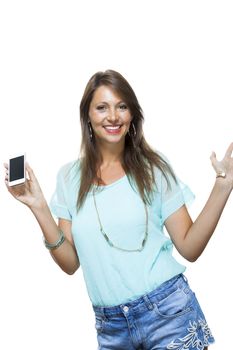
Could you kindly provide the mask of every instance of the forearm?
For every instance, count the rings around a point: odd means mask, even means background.
[[[221,178],[217,178],[215,182],[214,186],[208,199],[203,209],[188,231],[185,237],[184,242],[184,248],[186,255],[190,261],[195,261],[201,254],[205,248],[215,229],[220,218],[226,203],[233,187],[224,182],[225,180]]]
[[[45,239],[50,243],[56,242],[60,238],[60,234],[58,226],[53,218],[49,208],[45,200],[39,208],[30,208],[39,224],[43,233]],[[53,250],[49,250],[54,260],[59,265],[62,270],[69,274],[73,274],[78,268],[80,264],[78,258],[76,251],[72,244],[66,239],[59,247]]]

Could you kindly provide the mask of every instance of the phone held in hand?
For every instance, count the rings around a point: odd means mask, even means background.
[[[26,155],[25,153],[21,153],[13,156],[9,158],[8,171],[8,184],[9,186],[13,186],[24,183],[26,178],[25,169],[25,159]]]

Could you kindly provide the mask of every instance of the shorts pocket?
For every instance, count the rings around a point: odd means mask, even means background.
[[[169,294],[168,294],[162,299],[158,301],[153,303],[155,312],[160,315],[160,316],[169,318],[173,317],[177,317],[184,314],[189,312],[192,311],[191,302],[192,304],[192,295],[193,295],[192,291],[188,288],[182,289],[178,288],[174,290]]]

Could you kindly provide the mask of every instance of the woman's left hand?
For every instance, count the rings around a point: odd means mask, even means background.
[[[229,146],[225,154],[224,158],[220,161],[217,160],[215,151],[214,153],[213,151],[210,157],[212,164],[212,165],[216,172],[216,174],[219,173],[223,172],[226,174],[226,178],[223,179],[225,183],[231,186],[231,190],[233,187],[233,159],[232,155],[233,149],[233,141]]]

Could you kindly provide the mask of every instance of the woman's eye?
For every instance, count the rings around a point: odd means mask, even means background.
[[[121,111],[122,110],[126,110],[127,109],[127,105],[123,104],[121,105],[120,106]]]
[[[105,108],[105,106],[103,105],[99,106],[97,106],[97,110],[103,111]]]

